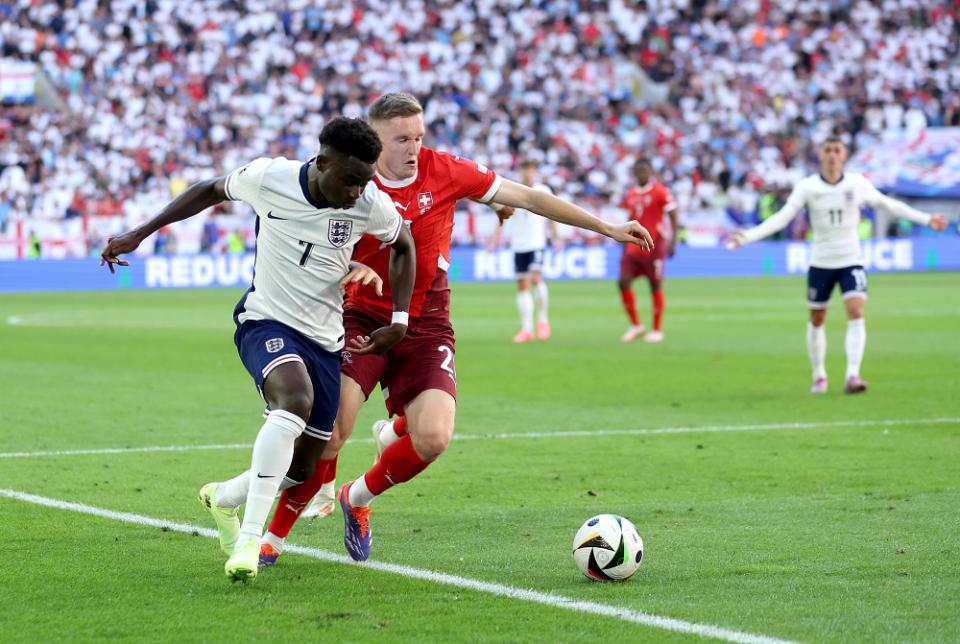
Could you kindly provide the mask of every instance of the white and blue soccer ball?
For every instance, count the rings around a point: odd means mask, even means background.
[[[630,578],[637,570],[642,560],[644,547],[643,541],[634,524],[625,518],[614,514],[601,514],[588,519],[577,532],[573,544],[573,556],[580,571],[589,578],[599,580],[624,580]]]

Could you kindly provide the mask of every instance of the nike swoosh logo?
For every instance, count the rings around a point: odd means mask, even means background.
[[[275,476],[265,475],[263,475],[259,473],[257,473],[257,477],[262,479],[263,478],[275,478]]]
[[[410,204],[408,203],[406,206],[402,205],[398,202],[394,202],[395,207],[404,212],[408,209]]]
[[[267,213],[267,218],[271,219],[280,220],[287,220],[287,218],[282,218],[272,215],[272,211],[271,211]]]

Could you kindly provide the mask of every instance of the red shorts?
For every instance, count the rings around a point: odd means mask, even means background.
[[[654,251],[646,255],[637,255],[624,251],[620,264],[620,275],[631,278],[646,277],[654,288],[659,287],[663,280],[665,261],[667,254],[667,245],[665,240],[655,246]]]
[[[354,355],[344,350],[341,373],[356,381],[367,399],[379,381],[384,397],[387,410],[390,415],[403,414],[405,407],[421,393],[429,389],[438,389],[446,392],[456,399],[455,344],[453,329],[448,319],[414,319],[403,340],[385,355]],[[356,309],[347,309],[344,313],[345,338],[349,339],[358,335],[366,336],[385,323],[377,317]]]

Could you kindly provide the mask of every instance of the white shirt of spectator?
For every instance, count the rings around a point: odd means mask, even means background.
[[[389,197],[372,182],[368,183],[356,205],[349,209],[318,208],[308,201],[305,163],[279,158],[259,158],[229,174],[226,180],[226,192],[229,199],[245,201],[257,212],[257,252],[252,285],[240,303],[235,318],[240,324],[249,320],[274,320],[290,326],[315,341],[327,351],[339,351],[344,345],[342,317],[343,295],[339,282],[347,273],[353,247],[365,232],[391,245],[399,235],[402,219]]]
[[[542,250],[546,247],[546,218],[524,209],[517,209],[512,217],[508,219],[506,223],[509,228],[510,244],[511,250],[516,253],[528,252]],[[552,194],[551,188],[542,183],[537,183],[531,188]]]
[[[764,238],[784,228],[803,208],[807,209],[813,234],[813,246],[810,265],[822,268],[840,268],[862,264],[863,258],[859,235],[860,210],[863,205],[884,209],[895,217],[902,217],[926,226],[930,220],[930,216],[879,192],[867,178],[858,173],[845,173],[836,184],[827,183],[819,174],[807,176],[797,183],[783,207],[760,225],[744,232],[745,241],[752,242]]]

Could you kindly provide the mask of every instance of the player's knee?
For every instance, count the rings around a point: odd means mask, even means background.
[[[448,448],[452,435],[452,431],[448,428],[437,425],[412,437],[415,449],[420,457],[428,461],[432,461],[441,455]]]
[[[625,291],[630,289],[631,285],[631,281],[629,278],[621,276],[618,280],[618,287],[621,291]]]
[[[810,315],[810,321],[813,326],[817,327],[821,326],[825,323],[826,315],[826,310],[811,310]]]
[[[279,408],[283,409],[300,417],[305,420],[308,420],[311,413],[314,400],[312,391],[306,390],[304,391],[292,392],[282,396],[278,403]]]

